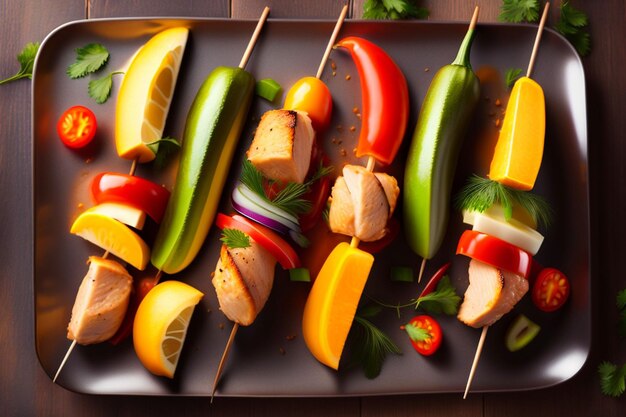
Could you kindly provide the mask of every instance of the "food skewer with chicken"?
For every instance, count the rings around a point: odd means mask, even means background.
[[[291,246],[281,235],[290,238],[300,245],[308,244],[301,233],[299,214],[308,211],[318,212],[301,198],[316,181],[323,181],[328,169],[324,167],[322,152],[316,143],[316,135],[326,129],[331,119],[332,99],[330,92],[321,77],[332,47],[338,35],[348,10],[346,4],[338,18],[315,77],[305,77],[296,82],[287,94],[283,110],[269,110],[262,116],[246,155],[240,181],[236,184],[232,196],[232,207],[239,213],[231,216],[218,214],[217,226],[223,229],[223,243],[212,280],[221,309],[225,316],[234,323],[216,372],[212,392],[213,399],[231,347],[239,327],[251,325],[264,306],[272,290],[276,261],[285,269],[293,271],[300,267],[300,260]],[[269,198],[263,186],[263,182],[280,187],[273,198]],[[285,205],[286,200],[294,204]]]
[[[474,229],[463,232],[457,247],[457,253],[470,257],[469,272],[469,284],[458,313],[458,319],[468,325],[482,330],[464,393],[465,399],[470,388],[486,337],[488,328],[505,314],[512,310],[529,289],[528,281],[533,265],[533,258],[542,244],[543,236],[535,230],[540,217],[545,217],[546,206],[542,199],[526,192],[533,188],[542,160],[545,132],[545,102],[542,87],[530,78],[533,68],[547,14],[550,3],[546,3],[537,33],[526,75],[515,82],[507,107],[502,129],[497,142],[489,173],[489,179],[474,177],[463,191],[459,199],[464,215],[464,222],[472,225]]]

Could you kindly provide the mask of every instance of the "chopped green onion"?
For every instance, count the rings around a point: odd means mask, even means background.
[[[273,102],[282,89],[280,85],[274,80],[270,78],[266,78],[258,81],[255,87],[255,94],[271,102]]]
[[[295,268],[289,269],[289,273],[290,279],[291,281],[300,282],[311,282],[310,273],[308,269],[309,268],[300,267],[302,268]]]
[[[391,280],[399,282],[414,282],[414,272],[412,268],[408,267],[395,266],[391,268]]]

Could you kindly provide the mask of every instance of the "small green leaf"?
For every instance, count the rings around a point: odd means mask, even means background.
[[[461,297],[457,295],[455,290],[450,281],[449,276],[445,275],[438,284],[436,290],[424,296],[418,298],[415,304],[415,309],[421,308],[425,311],[435,314],[439,314],[454,315],[458,312],[458,308],[461,300]]]
[[[417,6],[415,0],[366,0],[363,6],[363,19],[370,19],[379,20],[388,19],[395,20],[412,18],[423,19],[428,18],[429,12],[427,8]]]
[[[603,394],[614,397],[618,397],[622,395],[626,388],[626,365],[619,367],[612,363],[604,361],[599,365],[598,370],[601,380],[601,389]]]
[[[372,379],[379,375],[383,364],[388,354],[393,354],[402,355],[401,350],[389,337],[371,322],[360,316],[356,315],[353,322],[358,325],[358,338],[353,341],[353,359],[361,365],[367,378]]]
[[[424,341],[430,338],[431,334],[425,329],[414,325],[409,323],[404,326],[405,330],[411,340],[415,342]]]
[[[156,168],[163,168],[166,164],[169,157],[174,154],[179,150],[181,146],[179,142],[174,138],[170,137],[166,137],[156,141],[145,144],[156,155],[154,161]]]
[[[503,0],[500,14],[498,18],[500,21],[513,23],[528,22],[536,22],[539,18],[539,13],[540,7],[539,0]]]
[[[89,81],[88,88],[88,92],[89,96],[95,100],[97,104],[102,104],[107,101],[110,96],[112,88],[112,73],[98,79]]]
[[[35,58],[40,46],[39,41],[34,43],[28,43],[17,56],[17,59],[20,64],[20,70],[14,75],[5,79],[0,80],[0,85],[14,81],[24,78],[32,79],[32,74],[34,62]]]
[[[222,229],[222,235],[220,239],[229,249],[243,248],[247,248],[251,246],[249,236],[243,232],[237,229]]]
[[[96,43],[92,43],[80,48],[76,49],[77,56],[76,61],[69,66],[66,71],[69,77],[73,79],[83,77],[100,69],[109,59],[109,52],[103,45]]]
[[[622,289],[624,290],[619,291],[617,295],[617,306],[619,310],[623,310],[626,309],[626,289]]]
[[[508,88],[512,88],[515,82],[520,76],[521,75],[523,70],[519,68],[510,68],[506,70],[505,75],[505,83]]]

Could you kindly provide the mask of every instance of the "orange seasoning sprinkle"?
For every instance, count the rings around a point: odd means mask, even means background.
[[[356,127],[355,126],[351,126],[350,129],[351,132],[355,132],[356,131]]]
[[[495,105],[498,107],[502,106],[501,105],[501,101],[500,99],[496,99],[495,101]]]
[[[345,80],[348,81],[351,79],[351,74],[350,76],[349,74],[345,76]]]

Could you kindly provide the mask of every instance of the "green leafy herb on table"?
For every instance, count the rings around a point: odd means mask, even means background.
[[[510,68],[506,70],[505,75],[505,83],[508,88],[512,88],[512,87],[517,79],[522,75],[522,69],[518,68]]]
[[[179,150],[181,146],[179,142],[174,138],[170,137],[166,137],[159,140],[152,142],[146,144],[156,155],[154,163],[157,168],[162,168],[166,165],[168,158]]]
[[[438,284],[436,290],[428,294],[418,298],[415,303],[415,309],[420,308],[425,311],[434,314],[439,314],[454,315],[458,312],[458,308],[461,300],[461,297],[456,294],[455,288],[451,284],[449,276],[445,275]]]
[[[540,13],[540,7],[539,0],[503,0],[500,14],[498,18],[500,21],[513,23],[528,22],[535,22],[539,19]]]
[[[416,5],[414,0],[366,0],[363,6],[363,18],[376,20],[391,19],[395,20],[412,18],[423,19],[427,18],[429,14],[428,8],[420,7]]]
[[[560,12],[560,18],[554,28],[569,40],[581,56],[585,56],[591,51],[591,44],[590,35],[586,30],[588,23],[588,18],[585,13],[572,7],[567,0],[561,5]]]
[[[76,48],[76,61],[68,67],[66,73],[72,79],[81,78],[102,68],[108,60],[110,55],[106,47],[97,43],[90,43],[81,48]]]
[[[619,367],[612,363],[604,361],[599,365],[598,370],[601,380],[601,387],[603,394],[614,397],[619,397],[624,393],[626,386],[626,365]]]
[[[112,79],[113,75],[120,74],[124,73],[120,71],[109,73],[109,74],[99,79],[89,81],[88,90],[89,96],[93,98],[98,104],[102,104],[107,101],[110,95],[112,88]]]
[[[0,85],[21,79],[26,78],[32,79],[32,74],[34,62],[35,58],[40,46],[39,41],[34,43],[28,43],[17,56],[17,59],[20,65],[20,70],[14,75],[5,79],[0,80]]]
[[[247,248],[251,246],[249,237],[243,232],[237,229],[230,229],[226,228],[222,230],[222,237],[219,239],[230,249],[243,248]]]

